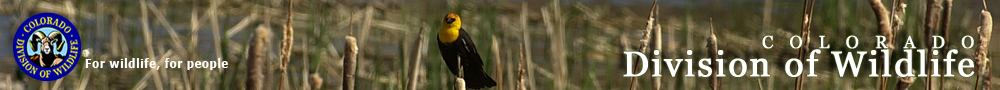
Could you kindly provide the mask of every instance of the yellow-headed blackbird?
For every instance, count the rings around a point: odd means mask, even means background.
[[[462,72],[466,83],[466,87],[474,89],[478,89],[496,86],[496,82],[484,71],[483,64],[472,39],[468,33],[461,27],[461,18],[456,14],[450,13],[445,16],[443,25],[438,34],[438,44],[442,57],[448,66],[451,72],[455,75],[459,75],[458,60],[461,60]]]

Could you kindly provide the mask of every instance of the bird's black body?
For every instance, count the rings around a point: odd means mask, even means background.
[[[448,66],[450,70],[454,75],[458,76],[459,74],[458,60],[461,60],[462,72],[466,83],[466,87],[474,89],[479,89],[489,87],[496,86],[496,82],[484,71],[483,64],[482,60],[477,52],[476,47],[469,35],[464,29],[459,29],[459,36],[456,40],[449,44],[442,42],[439,38],[438,44],[442,57]]]

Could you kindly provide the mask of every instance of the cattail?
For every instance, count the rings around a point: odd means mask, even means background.
[[[268,49],[268,44],[270,44],[271,33],[267,26],[262,25],[257,28],[254,36],[250,43],[248,50],[247,57],[246,55],[247,61],[247,66],[248,70],[247,73],[246,90],[263,90],[263,82],[264,78],[263,73],[264,64],[263,64],[267,57],[266,53]]]
[[[886,44],[885,48],[891,51],[895,49],[894,40],[895,35],[897,30],[901,26],[902,22],[900,18],[905,10],[906,5],[900,1],[896,1],[894,6],[892,12],[889,11],[885,8],[880,0],[869,0],[869,4],[871,5],[874,12],[877,18],[878,24],[878,33],[886,38],[885,42],[881,42]],[[883,90],[887,87],[886,83],[888,80],[884,77],[879,77],[879,89]],[[912,77],[902,77],[905,78],[911,78],[911,79],[900,79],[901,84],[906,83],[904,88],[909,86],[912,82]],[[880,54],[875,57],[891,57],[891,54]],[[889,72],[884,70],[879,72],[880,73]],[[910,80],[909,83],[901,80]],[[895,9],[899,7],[901,9]],[[885,63],[890,63],[888,62],[882,62]]]
[[[717,53],[718,48],[717,46],[718,44],[716,34],[715,36],[714,24],[711,23],[715,22],[711,19],[710,20],[710,34],[707,40],[707,45],[708,51],[707,56],[708,54],[711,59],[712,60],[716,60],[719,58]],[[720,67],[721,67],[721,64],[717,63],[713,63],[709,66],[712,66],[712,69],[716,72],[712,72],[710,84],[712,88],[712,90],[721,90],[721,81],[716,75],[720,72],[722,71]]]
[[[466,90],[465,84],[465,80],[461,78],[456,78],[456,89],[459,90]]]
[[[933,42],[934,39],[931,38],[938,30],[939,21],[940,17],[940,13],[942,8],[941,1],[939,0],[927,0],[924,22],[924,37],[926,41],[924,42]],[[925,87],[928,90],[933,89],[933,81],[934,81],[932,77],[925,77],[924,81]],[[927,67],[924,68],[929,70],[926,71],[926,73],[932,73],[931,69],[937,68],[928,63],[924,63]],[[930,52],[931,49],[933,45],[933,43],[926,43],[925,48],[925,52]],[[933,56],[931,53],[926,53],[927,57],[925,58],[933,58],[934,54]]]
[[[985,67],[989,67],[990,66],[989,62],[991,61],[987,58],[987,52],[989,51],[988,46],[990,39],[992,35],[992,22],[991,13],[988,11],[984,10],[980,13],[982,13],[981,20],[982,18],[982,24],[979,28],[978,26],[978,31],[980,35],[979,38],[980,38],[977,42],[977,43],[981,43],[976,47],[976,51],[975,58],[977,59],[976,64],[981,67],[976,67],[980,76],[979,78],[983,78],[983,83],[985,84],[979,84],[980,81],[977,77],[977,83],[976,88],[983,87],[988,90],[988,89],[990,85],[989,68],[983,68]],[[978,86],[980,85],[985,85],[983,86]]]
[[[357,40],[355,37],[351,36],[346,36],[345,39],[346,43],[345,48],[344,63],[344,68],[343,73],[344,71],[342,90],[354,90],[354,77],[356,69],[356,62],[358,51]]]
[[[322,86],[324,81],[322,77],[317,73],[313,73],[310,78],[312,78],[309,80],[311,80],[310,84],[312,84],[312,90],[320,90],[320,89]]]

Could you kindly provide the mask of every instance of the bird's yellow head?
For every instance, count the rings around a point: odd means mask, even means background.
[[[452,13],[448,13],[445,17],[443,21],[444,22],[442,27],[439,31],[439,33],[438,37],[441,42],[448,43],[454,42],[459,36],[462,22],[458,14]]]
[[[456,30],[460,29],[462,24],[461,19],[458,14],[452,13],[450,13],[446,15],[444,19],[443,29]]]

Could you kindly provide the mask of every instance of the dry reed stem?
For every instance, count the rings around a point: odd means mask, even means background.
[[[176,32],[176,31],[172,26],[168,20],[167,20],[165,15],[153,4],[151,2],[147,2],[146,6],[147,6],[151,13],[155,16],[156,16],[157,22],[161,24],[161,26],[162,26],[167,29],[168,34],[171,38],[170,41],[175,43],[170,44],[171,46],[180,52],[187,52],[181,44],[182,43],[184,43],[178,38],[180,37]]]
[[[803,15],[802,28],[800,34],[805,45],[800,45],[801,47],[798,51],[798,58],[805,58],[808,51],[810,40],[810,31],[812,15],[813,16],[815,15],[811,13],[814,11],[813,9],[815,5],[815,0],[807,0],[804,4],[803,11]],[[796,81],[795,90],[802,90],[804,77],[800,76],[796,78]],[[803,67],[797,67],[797,69],[803,69]]]
[[[48,89],[51,90],[61,90],[60,87],[61,84],[63,79],[59,79],[55,81],[53,82],[55,82],[54,85],[50,86],[52,87]],[[46,84],[49,82],[45,82]]]
[[[942,29],[940,32],[945,41],[944,44],[945,48],[947,48],[951,44],[946,41],[949,40],[949,34],[950,26],[952,11],[953,4],[953,0],[944,0],[944,6],[942,19],[943,26],[940,28]]]
[[[654,35],[655,36],[654,50],[662,50],[662,28],[660,24],[657,24],[656,27]],[[661,77],[654,77],[653,80],[654,78],[652,85],[653,90],[659,90],[661,89],[662,81],[661,83],[662,79]],[[664,58],[661,56],[666,56],[664,55],[658,55],[662,57],[659,58]]]
[[[498,79],[497,78],[498,85],[497,83],[498,90],[505,90],[503,86],[503,72],[504,72],[501,66],[502,66],[500,55],[499,43],[496,38],[496,36],[493,36],[492,41],[492,50],[494,54],[494,63],[496,64],[495,69],[496,69],[495,73]]]
[[[218,23],[218,7],[221,3],[221,0],[212,0],[214,1],[210,1],[210,6],[208,10],[207,9],[208,13],[211,27],[212,27],[212,37],[215,38],[214,43],[213,42],[215,49],[215,54],[217,58],[225,58],[225,54],[224,56],[222,52],[223,51],[223,47],[221,46],[221,42],[227,40],[223,40],[220,36],[220,27]],[[208,86],[214,87],[216,85],[205,85]],[[222,72],[222,69],[217,72]]]
[[[235,25],[229,29],[227,29],[224,37],[231,37],[235,35],[236,33],[240,32],[245,28],[252,22],[256,21],[256,20],[259,16],[260,15],[256,14],[256,10],[253,11],[255,12],[250,14],[250,15],[243,19]]]
[[[529,35],[530,30],[528,28],[528,18],[530,18],[526,15],[530,12],[527,11],[530,11],[527,7],[526,3],[521,2],[521,11],[522,11],[519,18],[520,20],[520,24],[522,32],[522,46],[523,50],[521,51],[523,55],[522,54],[522,59],[520,67],[522,71],[520,71],[519,80],[520,89],[524,90],[528,88],[525,83],[529,83],[529,86],[534,84],[530,84],[533,81],[524,82],[525,75],[524,77],[524,71],[523,71],[525,67],[531,67],[524,63],[532,63],[531,56],[531,52],[530,33]],[[526,71],[527,72],[527,79],[532,80],[533,70],[528,70],[530,71]]]
[[[407,83],[407,90],[417,90],[417,83],[419,79],[418,77],[421,63],[420,63],[422,59],[423,53],[422,55],[424,44],[423,45],[424,40],[424,36],[423,38],[424,32],[425,32],[423,27],[421,27],[415,43],[415,49],[417,49],[414,53],[415,58],[413,58],[414,60],[410,68],[409,79]]]
[[[301,76],[302,78],[300,83],[300,90],[308,90],[313,88],[310,86],[310,82],[312,81],[308,80],[311,78],[309,72],[309,64],[310,58],[309,60],[308,54],[300,54],[302,55]],[[307,44],[300,44],[302,48],[306,48],[307,46]],[[309,50],[305,49],[301,52],[305,53],[306,52],[310,52]]]
[[[155,76],[158,70],[155,70],[155,68],[149,68],[145,73],[143,77],[138,81],[137,85],[133,86],[132,89],[133,90],[141,90],[145,88],[147,83],[146,83],[149,79],[150,78],[158,79],[160,77],[156,76]],[[161,62],[166,59],[165,58],[174,56],[173,55],[173,51],[171,50],[169,51],[168,51],[158,59],[154,58],[154,59],[159,60],[161,60],[156,62]],[[162,90],[162,88],[158,88],[158,90]],[[160,83],[156,83],[157,85]]]
[[[654,2],[650,9],[649,13],[648,14],[648,19],[646,22],[646,28],[644,32],[643,33],[644,38],[640,41],[643,43],[641,48],[640,51],[648,54],[651,50],[647,50],[649,45],[649,41],[651,37],[650,34],[654,32],[652,32],[653,26],[653,24],[655,20],[654,16],[655,12],[655,8],[657,7],[656,2],[657,4],[658,0],[654,0]],[[629,85],[630,90],[635,90],[637,89],[636,85],[638,82],[638,78],[636,77],[632,77],[631,80],[630,87]],[[634,72],[638,72],[639,69],[638,68],[639,64],[632,68]]]
[[[943,18],[941,22],[943,23],[943,24],[940,29],[942,30],[938,31],[942,34],[941,35],[945,41],[943,41],[944,45],[944,48],[948,48],[950,45],[949,41],[948,43],[949,38],[950,22],[953,4],[953,0],[944,0],[944,7],[943,11],[944,15],[940,18]],[[937,77],[941,80],[936,84],[938,84],[938,88],[939,90],[943,90],[943,84],[945,83],[945,79],[942,79],[945,77]]]
[[[978,27],[979,39],[976,43],[980,43],[980,45],[976,47],[976,51],[975,58],[977,59],[976,63],[981,67],[976,67],[978,71],[979,76],[976,81],[976,88],[982,87],[986,90],[989,90],[990,86],[990,81],[989,68],[985,68],[983,67],[991,66],[990,61],[987,57],[987,52],[989,51],[988,47],[992,34],[992,24],[993,20],[989,11],[983,10],[981,12],[982,26]],[[983,78],[983,83],[985,84],[979,84],[980,81],[979,78]],[[984,85],[980,87],[979,85]]]
[[[81,77],[82,80],[76,82],[78,82],[76,89],[73,90],[83,90],[87,88],[87,83],[89,83],[90,76],[92,71],[91,71],[87,69],[81,69],[81,71],[79,72],[83,73],[79,75],[83,75]],[[87,56],[88,58],[91,50],[90,48],[86,48],[88,49],[84,49],[81,53],[82,56],[86,58]],[[10,90],[14,90],[12,89],[7,89]]]
[[[464,67],[461,65],[462,61],[461,57],[459,55],[456,59],[456,64],[460,64],[455,66],[459,67],[458,68],[458,71],[462,71],[463,72],[459,72],[456,78],[456,86],[455,86],[457,90],[465,90],[466,88],[465,83],[463,77],[464,79]]]
[[[351,36],[346,36],[345,38],[346,42],[345,48],[344,63],[343,82],[342,90],[354,90],[355,80],[354,80],[356,69],[357,56],[358,52],[357,40],[355,37]]]
[[[287,20],[284,26],[283,38],[281,48],[282,53],[281,62],[281,77],[279,80],[279,85],[278,89],[280,90],[284,90],[283,85],[284,87],[287,71],[287,63],[290,59],[291,53],[291,49],[293,41],[293,36],[294,34],[291,22],[292,22],[292,12],[293,14],[292,8],[293,0],[289,0],[288,4],[287,19],[286,17]]]
[[[196,8],[192,8],[192,10],[190,16],[190,28],[191,30],[189,34],[189,37],[191,37],[186,48],[187,51],[193,51],[191,52],[186,52],[189,57],[189,58],[186,59],[192,60],[194,55],[197,55],[197,53],[195,53],[198,42],[198,33],[200,29],[199,30],[201,24],[199,22]]]
[[[660,24],[656,24],[655,29],[653,35],[653,40],[651,41],[654,41],[652,50],[650,51],[657,50],[662,50],[662,28]],[[651,86],[652,88],[652,90],[660,90],[662,85],[662,78],[660,77],[653,77],[651,81],[653,82]],[[659,14],[658,10],[660,9],[657,7],[653,7],[654,15],[654,16],[658,16]],[[665,55],[657,55],[661,57]]]
[[[181,44],[182,42],[179,37],[180,37],[176,32],[176,31],[169,22],[168,20],[167,22],[166,16],[162,14],[162,12],[158,9],[156,5],[151,3],[152,2],[147,2],[145,7],[147,7],[150,11],[156,18],[159,23],[166,28],[168,33],[171,38],[170,40],[175,43],[169,45],[171,45],[174,49],[172,50],[177,50],[180,52],[188,52],[186,48]],[[166,71],[161,71],[159,72],[153,72],[154,80],[155,85],[157,89],[158,90],[162,90],[163,87],[161,78],[159,78],[161,73],[166,74]],[[186,57],[194,57],[190,55]],[[163,53],[162,51],[161,49],[161,53]]]
[[[566,58],[565,41],[565,28],[566,20],[567,19],[563,18],[561,6],[559,0],[551,0],[549,7],[552,7],[548,9],[542,8],[543,16],[548,16],[545,18],[543,18],[546,24],[547,30],[551,39],[550,40],[550,49],[552,58],[554,62],[552,64],[552,70],[558,77],[554,77],[554,84],[553,88],[556,90],[562,90],[566,88],[568,83],[567,76],[568,66]]]
[[[73,21],[76,21],[76,12],[74,6],[71,1],[63,1],[63,4],[68,14],[66,18],[70,19],[71,23]],[[61,84],[63,80],[64,79],[57,79],[51,89],[54,90],[62,90],[62,88],[60,88]],[[53,62],[57,64],[62,61],[55,61]]]
[[[521,58],[519,59],[518,66],[518,82],[517,80],[518,85],[517,90],[527,90],[527,89],[524,83],[524,74],[526,70],[525,69],[525,62],[526,56],[525,58],[526,49],[525,45],[520,45],[520,54]],[[524,6],[523,2],[522,5],[523,6]]]
[[[144,38],[145,43],[147,52],[147,55],[151,58],[155,58],[154,54],[152,47],[152,39],[151,32],[149,28],[149,23],[147,10],[151,10],[153,9],[149,9],[150,5],[147,4],[145,0],[141,0],[140,2],[142,19],[141,20]],[[159,76],[158,74],[154,74],[158,78],[155,78],[155,79],[157,90],[162,90],[162,87],[159,81],[160,81]],[[145,86],[145,82],[139,83],[136,88],[143,87]],[[141,81],[145,81],[149,74],[156,73],[151,70],[150,70],[146,77]]]
[[[984,9],[984,11],[988,11],[988,6],[987,8],[986,0],[982,0]]]
[[[264,65],[267,56],[266,53],[269,49],[268,48],[270,43],[271,33],[269,28],[262,24],[262,25],[258,26],[248,48],[248,54],[246,57],[248,62],[246,63],[248,69],[247,74],[245,89],[250,90],[262,90],[264,85],[265,78],[263,73]]]

